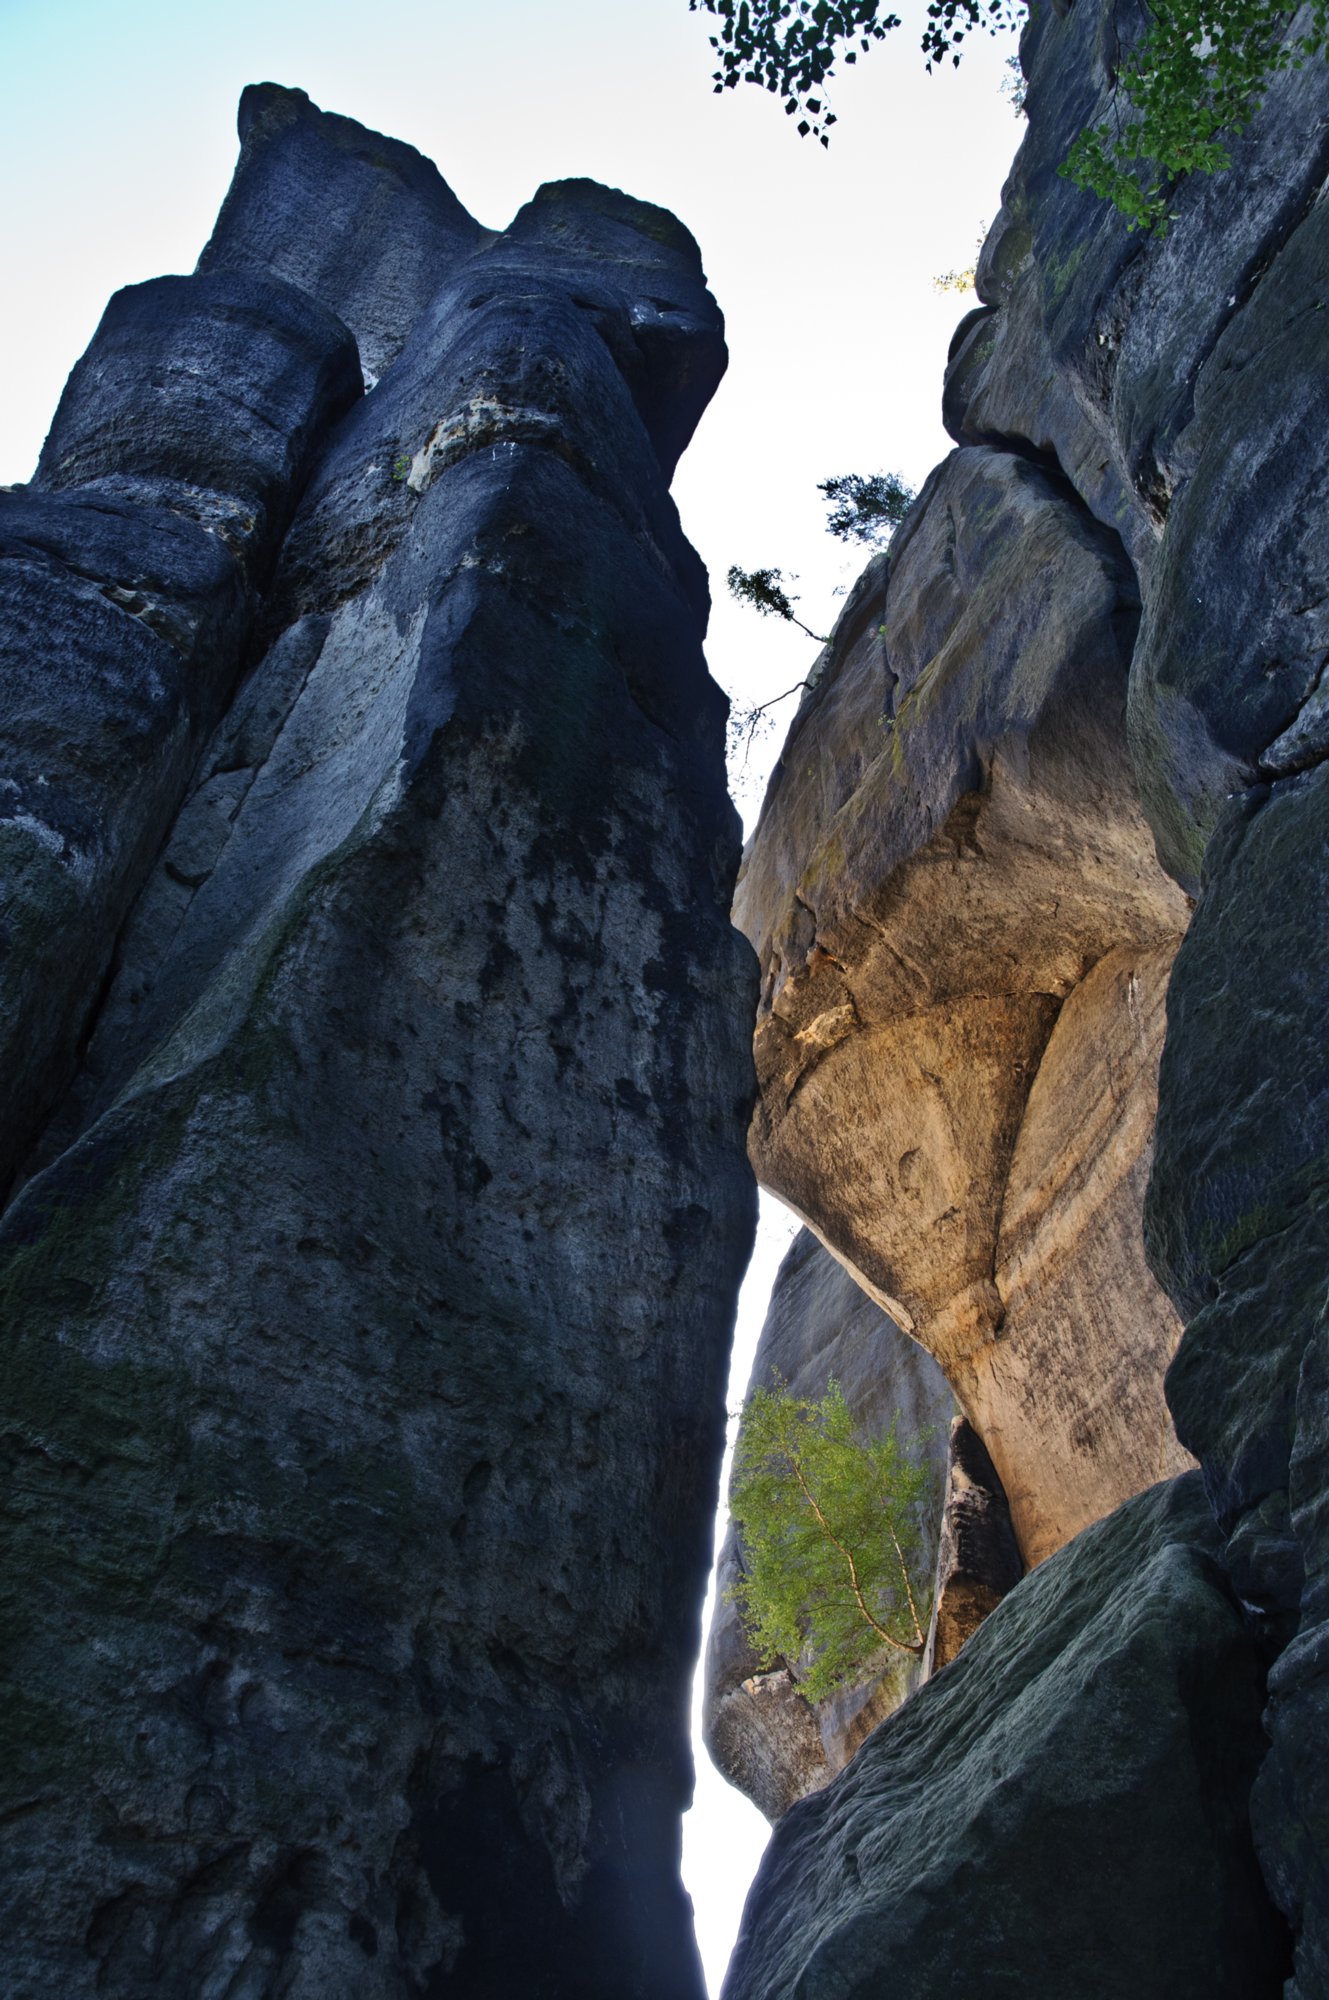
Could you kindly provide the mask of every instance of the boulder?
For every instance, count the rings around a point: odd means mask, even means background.
[[[1223,1578],[1220,1543],[1196,1473],[1141,1494],[1052,1557],[1005,1598],[955,1660],[882,1725],[833,1784],[795,1806],[774,1831],[745,1910],[723,2000],[840,2000],[889,1991],[910,2000],[965,1993],[1087,1995],[1112,2000],[1277,2000],[1286,1968],[1286,1934],[1264,1891],[1249,1832],[1248,1795],[1263,1752],[1261,1659]]]

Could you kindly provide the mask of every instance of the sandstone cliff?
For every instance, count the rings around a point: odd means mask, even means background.
[[[750,1110],[751,954],[728,925],[738,823],[723,791],[724,700],[705,673],[706,580],[666,493],[669,475],[724,367],[722,325],[688,232],[662,211],[584,181],[545,186],[501,235],[477,227],[425,159],[284,89],[245,92],[238,175],[197,273],[119,293],[69,384],[32,485],[2,495],[5,1172],[19,1188],[0,1225],[5,1513],[0,1873],[9,1995],[562,1995],[696,2000],[701,1978],[677,1871],[678,1818],[691,1784],[684,1718],[722,1436],[725,1344],[754,1214],[742,1136]]]
[[[1328,1693],[1329,1579],[1325,994],[1325,613],[1329,86],[1323,63],[1286,72],[1234,147],[1232,171],[1179,187],[1166,237],[1146,239],[1056,173],[1077,131],[1106,113],[1113,74],[1148,12],[1084,0],[1036,10],[1022,44],[1029,123],[948,365],[943,412],[959,448],[930,478],[891,552],[860,579],[795,720],[743,870],[735,911],[762,958],[753,1161],[872,1297],[936,1356],[1001,1473],[1031,1575],[950,1665],[871,1737],[845,1773],[781,1821],[750,1900],[727,2000],[878,1992],[1275,1996],[1329,1995]]]

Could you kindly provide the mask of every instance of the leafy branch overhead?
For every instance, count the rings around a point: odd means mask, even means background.
[[[831,1380],[821,1401],[796,1398],[777,1374],[771,1388],[756,1389],[744,1412],[735,1454],[730,1510],[741,1539],[745,1572],[729,1591],[763,1667],[796,1663],[801,1693],[813,1702],[882,1670],[893,1655],[917,1657],[924,1649],[929,1608],[922,1527],[932,1476],[918,1452],[925,1440],[900,1441],[895,1421],[882,1437],[859,1437],[841,1389]]]
[[[1249,123],[1275,74],[1329,50],[1329,0],[1314,0],[1307,32],[1288,40],[1293,11],[1264,0],[1156,0],[1147,33],[1116,71],[1111,118],[1079,134],[1060,170],[1078,186],[1111,201],[1133,228],[1165,231],[1171,194],[1182,177],[1193,172],[1211,173],[1231,164],[1226,139]],[[835,116],[828,108],[824,90],[837,60],[852,65],[901,21],[877,0],[689,0],[689,7],[716,17],[720,31],[710,38],[719,64],[712,77],[718,91],[750,81],[780,95],[800,134],[812,134],[826,146]],[[929,70],[947,58],[956,65],[967,35],[1019,28],[1027,14],[1023,0],[929,0],[921,47]]]

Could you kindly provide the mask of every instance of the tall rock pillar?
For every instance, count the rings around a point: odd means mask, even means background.
[[[0,1233],[4,1511],[0,1905],[13,1995],[557,1996],[694,2000],[702,1988],[676,1853],[690,1779],[685,1716],[722,1440],[725,1346],[755,1206],[742,1141],[750,1106],[751,955],[727,921],[739,841],[723,781],[724,702],[702,659],[707,584],[666,492],[669,474],[724,366],[722,326],[689,234],[666,213],[584,181],[545,187],[500,236],[478,228],[419,155],[267,85],[242,104],[242,164],[199,276],[178,286],[295,299],[335,360],[355,334],[369,393],[329,391],[274,564],[230,610],[248,672],[169,804],[117,851],[115,944],[66,967],[60,1004],[87,1036],[82,1067],[25,1157]],[[96,856],[139,779],[127,761],[68,835]],[[130,421],[78,494],[94,515],[140,432]],[[84,590],[101,546],[47,541],[47,568]],[[205,546],[228,547],[234,524],[199,507]],[[152,551],[175,529],[136,515]]]

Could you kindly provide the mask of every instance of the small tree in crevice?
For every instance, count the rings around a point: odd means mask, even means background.
[[[797,1663],[800,1691],[813,1703],[878,1671],[895,1655],[918,1657],[924,1650],[929,1603],[924,1573],[922,1518],[932,1479],[918,1452],[923,1440],[900,1441],[895,1421],[882,1437],[860,1438],[838,1383],[831,1381],[821,1401],[796,1398],[777,1374],[771,1388],[755,1391],[743,1414],[735,1455],[730,1511],[741,1538],[745,1570],[729,1592],[763,1667]]]
[[[830,533],[840,539],[859,542],[871,547],[884,547],[904,519],[915,497],[915,492],[894,473],[879,472],[871,475],[845,475],[821,481],[818,487],[830,509],[827,525]]]
[[[837,538],[879,548],[886,546],[915,499],[914,491],[895,473],[878,472],[871,475],[850,474],[829,478],[817,484],[829,508],[828,529]],[[764,615],[774,616],[796,627],[821,646],[830,642],[803,621],[794,610],[799,598],[788,586],[798,578],[774,566],[748,570],[734,564],[727,570],[727,587],[734,598]],[[771,710],[795,694],[815,684],[817,668],[779,694],[760,704],[746,704],[730,710],[727,751],[732,771],[741,746],[744,764],[753,740],[772,723]]]

